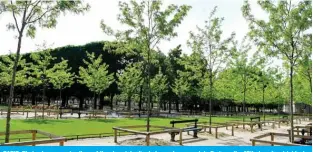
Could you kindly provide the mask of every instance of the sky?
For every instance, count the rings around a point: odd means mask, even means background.
[[[87,43],[96,41],[113,40],[113,38],[105,35],[100,27],[100,21],[103,19],[105,23],[114,29],[119,29],[123,26],[117,21],[117,14],[119,13],[118,2],[117,0],[84,0],[84,2],[89,3],[91,7],[91,9],[83,15],[66,14],[66,16],[60,16],[56,27],[52,29],[37,29],[36,38],[32,39],[25,37],[23,39],[21,52],[23,53],[35,51],[39,45],[45,43],[53,48],[68,45],[83,45]],[[201,27],[204,25],[204,21],[207,20],[210,13],[216,5],[218,7],[216,16],[220,17],[224,17],[224,21],[222,27],[224,38],[229,37],[232,32],[236,32],[236,39],[240,41],[248,31],[248,26],[242,15],[241,8],[243,4],[244,0],[163,0],[164,5],[173,4],[181,5],[186,4],[192,6],[192,8],[179,27],[176,29],[178,36],[170,41],[164,41],[158,46],[165,55],[173,48],[180,44],[182,45],[183,52],[188,54],[192,51],[186,45],[189,35],[189,31],[195,31],[197,25]],[[0,55],[7,54],[11,52],[15,52],[17,45],[16,32],[7,30],[6,23],[13,22],[13,18],[11,14],[0,14]],[[251,1],[252,13],[258,17],[262,18],[267,15],[258,7],[255,1]]]

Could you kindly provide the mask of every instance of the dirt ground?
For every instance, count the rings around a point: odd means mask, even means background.
[[[208,134],[210,133],[204,132],[198,133],[198,138],[193,138],[192,133],[188,136],[186,132],[183,133],[183,145],[186,146],[246,146],[251,145],[250,139],[256,136],[261,135],[268,132],[287,133],[287,129],[289,129],[289,125],[282,124],[280,128],[275,127],[273,130],[270,125],[263,126],[263,132],[255,126],[255,132],[251,133],[248,126],[244,129],[240,126],[234,130],[234,136],[231,136],[231,127],[227,130],[224,128],[219,128],[219,136],[216,140],[214,133],[214,130],[212,129],[213,134]],[[145,145],[145,137],[141,135],[132,135],[128,136],[121,136],[117,138],[118,143],[114,143],[114,137],[110,137],[90,139],[72,140],[65,142],[65,146],[102,146],[125,145]],[[151,135],[151,142],[150,140],[151,145],[156,145],[160,146],[165,145],[179,145],[178,141],[174,142],[170,142],[170,136],[167,132],[163,134]],[[275,137],[275,141],[281,142],[288,143],[288,137]],[[306,121],[302,121],[302,124],[294,124],[297,125],[305,125],[312,122]],[[178,135],[175,137],[176,141],[179,137]],[[59,145],[57,144],[46,144],[49,145]],[[266,140],[270,140],[269,136],[264,139],[269,138]]]

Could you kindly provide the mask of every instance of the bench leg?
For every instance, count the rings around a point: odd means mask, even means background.
[[[218,128],[216,126],[215,131],[215,138],[218,138]]]
[[[234,136],[234,126],[232,124],[232,136]]]
[[[171,133],[171,141],[174,142],[175,140],[175,133]]]
[[[179,134],[180,134],[179,138],[180,136],[179,143],[181,146],[182,144],[182,131],[181,129]]]
[[[198,138],[197,133],[197,131],[194,131],[194,136],[192,137],[197,138]]]

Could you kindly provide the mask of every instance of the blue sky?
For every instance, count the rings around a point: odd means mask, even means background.
[[[45,41],[53,47],[58,47],[68,45],[82,45],[93,41],[112,40],[112,39],[103,33],[100,28],[100,22],[102,18],[107,24],[115,29],[122,28],[116,18],[119,11],[117,6],[118,2],[117,0],[84,0],[91,5],[91,10],[83,15],[76,15],[68,14],[65,16],[61,16],[58,21],[58,25],[53,29],[38,29],[35,39],[24,38],[22,44],[22,53],[30,52],[36,50],[38,45],[42,44]],[[178,5],[185,4],[193,6],[188,15],[177,29],[178,36],[169,42],[163,42],[158,46],[166,55],[170,49],[175,47],[181,43],[184,53],[189,53],[192,51],[185,45],[189,35],[189,31],[194,31],[196,26],[197,25],[202,26],[212,10],[214,6],[218,6],[217,16],[225,18],[222,28],[224,32],[222,36],[228,37],[233,31],[236,32],[236,37],[239,41],[247,33],[248,29],[247,23],[242,16],[241,7],[244,1],[242,0],[165,0],[162,2],[166,5],[171,4],[176,4]],[[8,31],[6,27],[6,23],[14,21],[11,14],[0,14],[0,54],[8,54],[10,50],[15,53],[17,44],[16,32]],[[263,18],[266,14],[257,6],[256,1],[251,1],[253,13],[258,17]]]

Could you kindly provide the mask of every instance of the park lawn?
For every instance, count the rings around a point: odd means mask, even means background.
[[[113,119],[71,119],[53,120],[31,119],[23,120],[19,119],[15,119],[11,120],[11,130],[29,130],[34,129],[43,131],[57,135],[62,136],[69,136],[89,134],[106,134],[109,136],[113,136],[113,131],[112,127],[117,126],[146,125],[146,118],[115,118],[117,119],[111,118]],[[170,122],[172,120],[180,120],[195,119],[196,117],[180,117],[182,118],[150,118],[151,122],[149,123],[152,125],[171,127]],[[242,120],[242,117],[212,117],[212,122],[225,122],[229,121]],[[11,135],[11,141],[17,141],[17,138],[31,138],[31,134],[26,135]],[[4,126],[0,128],[0,132],[5,132],[5,119],[0,119],[0,126]],[[208,122],[209,117],[197,117],[200,122]],[[178,124],[174,127],[186,127],[185,124]],[[146,128],[137,128],[136,130],[144,131]],[[0,143],[3,143],[4,139],[4,135],[0,139]],[[155,128],[151,128],[152,132],[156,130]],[[43,137],[38,135],[37,137]],[[269,116],[266,117],[269,118]]]

